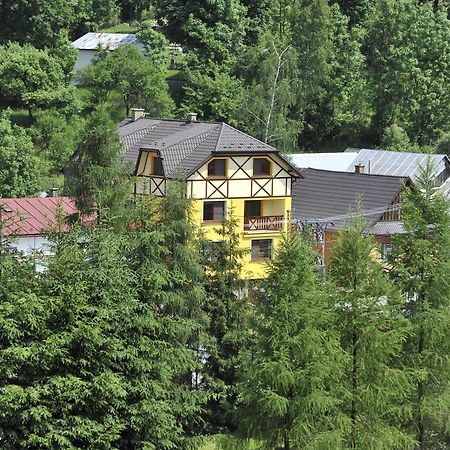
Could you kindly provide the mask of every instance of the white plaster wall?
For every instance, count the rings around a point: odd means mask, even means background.
[[[79,71],[88,65],[91,64],[96,54],[96,50],[79,50],[78,57],[75,66],[75,71],[77,72]]]

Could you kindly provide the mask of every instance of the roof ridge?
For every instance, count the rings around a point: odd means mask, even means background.
[[[220,125],[220,129],[219,136],[218,136],[214,150],[215,150],[219,147],[219,143],[220,143],[224,128],[225,123],[223,122],[221,122]]]

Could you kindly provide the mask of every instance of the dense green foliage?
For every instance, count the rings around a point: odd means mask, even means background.
[[[145,108],[148,113],[156,117],[169,117],[173,108],[173,102],[169,95],[164,68],[149,61],[137,47],[133,45],[120,47],[113,52],[106,55],[95,63],[87,66],[80,76],[80,82],[91,89],[92,95],[91,101],[93,105],[105,103],[112,91],[115,90],[120,93],[128,117],[131,107],[138,107]]]
[[[410,429],[414,432],[420,448],[446,448],[450,443],[448,428],[450,405],[450,327],[450,286],[449,282],[450,222],[448,212],[448,203],[434,185],[431,164],[428,164],[417,184],[417,188],[408,190],[404,198],[403,217],[406,233],[395,238],[395,250],[392,262],[394,266],[393,275],[406,294],[405,313],[412,325],[413,331],[405,347],[404,361],[411,369],[419,372],[416,388],[410,399],[414,409],[414,414],[410,421]]]
[[[244,448],[247,442],[264,449],[444,449],[450,447],[449,417],[450,405],[450,244],[448,204],[432,184],[429,166],[415,188],[407,190],[402,211],[406,233],[396,239],[392,260],[379,264],[374,245],[359,223],[339,238],[325,280],[318,276],[309,243],[290,233],[269,266],[269,277],[254,289],[240,279],[242,252],[232,213],[217,231],[224,241],[200,252],[200,238],[190,219],[191,210],[181,182],[169,185],[167,199],[129,199],[129,167],[121,166],[117,122],[135,106],[154,116],[181,117],[194,110],[201,119],[227,122],[286,152],[349,145],[412,151],[429,150],[450,155],[450,34],[449,1],[430,0],[138,0],[2,0],[0,10],[0,198],[38,195],[41,190],[64,185],[84,214],[96,215],[89,227],[74,226],[68,234],[55,234],[46,273],[37,273],[30,261],[12,254],[0,204],[0,447],[8,449],[197,449],[207,433],[231,434],[228,449]],[[75,51],[69,43],[87,32],[114,25],[120,20],[136,31],[145,48],[129,46],[99,51],[95,62],[74,78]],[[182,43],[184,55],[172,54],[168,43]],[[169,64],[178,92],[168,90]]]
[[[10,116],[10,110],[0,114],[0,197],[13,197],[32,196],[38,194],[39,190],[43,188],[38,158],[35,152],[32,141],[23,129],[16,125],[11,123]]]
[[[267,449],[281,448],[285,450],[300,448],[338,448],[346,425],[345,417],[338,411],[345,398],[345,390],[342,386],[345,356],[339,344],[339,337],[333,325],[335,314],[329,304],[323,287],[316,272],[313,254],[308,245],[295,233],[286,238],[275,259],[270,265],[268,278],[262,283],[254,318],[255,345],[247,354],[241,367],[242,373],[240,424],[245,437],[252,437],[264,442]]]
[[[205,287],[206,293],[205,311],[210,319],[208,329],[209,341],[205,345],[204,364],[200,385],[212,394],[207,404],[207,433],[229,433],[235,430],[236,426],[234,419],[237,400],[237,369],[240,365],[240,352],[249,346],[250,333],[247,324],[253,309],[245,289],[245,284],[241,276],[242,260],[247,254],[246,250],[240,247],[240,237],[237,231],[237,220],[229,210],[227,219],[223,219],[221,226],[217,230],[220,242],[204,242],[204,264],[206,279]]]
[[[408,399],[413,390],[413,380],[411,372],[403,365],[402,356],[403,344],[409,336],[410,331],[409,322],[403,315],[403,304],[400,291],[389,279],[382,266],[373,256],[375,244],[371,237],[364,236],[364,223],[357,221],[352,228],[344,231],[338,239],[330,263],[330,280],[333,288],[338,314],[337,324],[341,334],[341,344],[348,356],[345,374],[342,380],[350,395],[343,411],[351,422],[351,426],[345,436],[344,447],[360,449],[375,448],[390,448],[394,449],[413,448],[415,439],[402,427],[403,423],[411,414]]]
[[[75,197],[77,206],[83,214],[89,214],[95,211],[101,215],[107,214],[110,218],[115,217],[123,208],[124,202],[128,198],[130,190],[128,178],[130,172],[130,168],[121,164],[122,146],[117,132],[115,123],[111,120],[105,109],[100,108],[94,111],[86,123],[73,159],[66,169],[66,192]]]

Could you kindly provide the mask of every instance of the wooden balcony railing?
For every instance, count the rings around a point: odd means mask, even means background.
[[[277,231],[282,230],[284,217],[283,215],[279,215],[275,216],[264,216],[244,217],[244,231]]]

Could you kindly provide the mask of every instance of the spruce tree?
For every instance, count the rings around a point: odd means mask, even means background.
[[[242,266],[242,261],[247,251],[240,246],[240,237],[237,231],[238,222],[229,208],[227,217],[216,230],[220,242],[204,241],[204,264],[206,276],[205,288],[207,297],[204,308],[209,318],[208,334],[211,340],[206,344],[201,384],[211,394],[208,403],[206,420],[208,428],[206,432],[214,434],[219,433],[229,434],[235,430],[234,415],[236,408],[237,394],[236,390],[237,376],[237,369],[240,361],[239,352],[248,345],[249,336],[248,329],[248,322],[252,309],[245,287],[245,281],[241,278]]]
[[[74,157],[66,170],[66,192],[75,197],[76,204],[82,214],[90,214],[95,211],[98,215],[99,220],[105,216],[114,217],[123,211],[124,204],[131,191],[128,180],[131,169],[122,164],[121,157],[123,150],[116,126],[104,108],[99,108],[93,111],[86,124]]]
[[[409,413],[408,397],[413,387],[413,380],[408,370],[402,366],[402,345],[409,335],[410,329],[408,322],[402,315],[402,304],[399,290],[390,281],[381,264],[376,258],[376,246],[372,238],[364,234],[364,222],[357,218],[352,225],[341,233],[333,250],[329,268],[329,277],[338,318],[337,324],[340,330],[342,347],[348,356],[343,385],[349,393],[348,400],[343,405],[343,412],[350,421],[350,426],[345,434],[344,447],[359,449],[397,449],[412,448],[414,440],[410,433],[402,429],[402,422]]]
[[[185,183],[175,181],[167,185],[166,197],[153,204],[144,198],[138,205],[139,228],[132,232],[134,245],[130,248],[130,258],[139,281],[139,296],[142,307],[147,308],[155,315],[156,322],[149,338],[161,342],[162,346],[151,372],[166,376],[167,382],[165,389],[160,391],[171,402],[160,413],[166,413],[167,423],[162,429],[167,448],[195,448],[202,441],[199,436],[206,393],[197,387],[196,378],[202,367],[202,359],[207,323],[207,318],[204,312],[205,295],[204,288],[204,276],[198,246],[195,239],[196,233],[191,216],[191,205],[185,194]],[[140,433],[148,429],[157,430],[149,421],[146,415],[142,414],[139,419],[145,422]],[[143,372],[139,380],[145,386],[148,382],[149,373]],[[124,447],[128,448],[131,441],[124,441]],[[153,400],[150,396],[149,405],[155,405]],[[153,440],[154,445],[158,448],[158,440]],[[139,383],[135,386],[139,390]]]
[[[320,280],[314,262],[314,256],[307,244],[296,234],[290,234],[285,240],[269,268],[268,278],[262,283],[256,307],[254,331],[256,344],[242,365],[241,418],[242,432],[244,436],[262,441],[264,448],[273,449],[280,448],[285,450],[303,448],[339,448],[345,422],[339,412],[344,392],[339,385],[342,379],[343,353],[340,348],[338,336],[333,326],[334,314]]]
[[[404,291],[405,301],[403,308],[413,328],[413,333],[406,343],[403,359],[412,369],[419,372],[415,391],[410,400],[414,406],[414,415],[410,425],[415,434],[420,449],[431,448],[448,448],[450,444],[449,422],[450,400],[450,231],[450,219],[448,211],[448,203],[435,185],[433,169],[429,160],[415,186],[405,191],[402,204],[402,215],[405,233],[394,238],[393,275]]]

